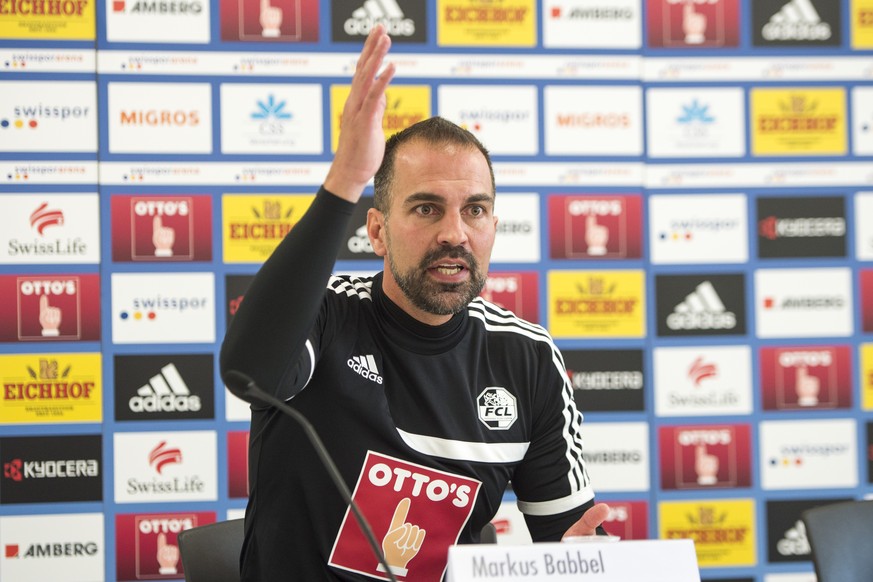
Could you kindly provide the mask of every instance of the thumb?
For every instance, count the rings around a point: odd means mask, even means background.
[[[586,511],[580,519],[568,529],[562,537],[577,536],[584,536],[596,534],[596,529],[608,518],[610,511],[610,507],[605,503],[598,503]]]

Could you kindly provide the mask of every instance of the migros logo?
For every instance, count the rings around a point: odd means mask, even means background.
[[[183,110],[122,110],[120,113],[120,122],[122,126],[169,127],[198,127],[200,124],[200,113],[196,110],[187,111]]]

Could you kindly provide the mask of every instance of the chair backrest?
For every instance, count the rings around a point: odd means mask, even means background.
[[[802,512],[802,519],[805,525],[812,552],[812,556],[818,582],[869,582],[873,577],[873,521],[873,500],[841,502],[816,507]]]
[[[240,556],[244,535],[244,519],[235,519],[196,527],[180,532],[177,539],[186,582],[240,582]]]

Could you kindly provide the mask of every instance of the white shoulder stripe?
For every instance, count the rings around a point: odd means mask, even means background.
[[[526,442],[508,443],[486,443],[444,439],[406,432],[398,428],[398,433],[407,445],[418,452],[432,456],[462,461],[469,461],[487,463],[513,463],[520,462],[526,453],[530,443]]]
[[[363,279],[356,277],[348,277],[330,276],[327,287],[339,295],[344,294],[349,297],[356,296],[363,299],[368,299],[372,300],[371,292],[372,286],[372,279]]]
[[[517,506],[522,513],[533,516],[545,516],[559,514],[573,509],[580,506],[594,498],[594,491],[590,486],[586,486],[583,490],[577,491],[566,497],[559,499],[541,502],[526,502],[521,500],[517,500]]]

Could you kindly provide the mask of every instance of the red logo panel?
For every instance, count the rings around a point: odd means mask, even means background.
[[[396,575],[419,582],[439,582],[444,574],[448,546],[455,544],[472,511],[481,483],[477,480],[432,469],[369,451],[352,497],[370,524],[377,539],[381,544],[388,564]],[[372,552],[366,539],[353,515],[347,511],[329,560],[330,565],[384,580],[388,579]]]
[[[764,410],[799,410],[852,408],[851,351],[848,346],[799,346],[795,347],[763,347],[760,352],[762,404]]]
[[[185,261],[208,261],[212,260],[211,229],[212,222],[211,209],[211,198],[207,195],[179,196],[116,196],[111,198],[112,242],[112,259],[118,262],[162,262]]]
[[[0,341],[8,342],[51,341],[92,341],[100,339],[100,291],[99,274],[58,274],[54,275],[0,275]]]
[[[554,259],[629,259],[641,257],[641,197],[636,195],[557,195],[549,197],[548,204],[550,243],[550,256]]]
[[[738,0],[647,0],[648,43],[650,47],[673,48],[703,48],[738,47],[739,35]]]
[[[232,431],[227,433],[228,467],[228,496],[231,498],[247,498],[249,493],[248,464],[249,431]]]
[[[664,490],[747,487],[751,485],[750,468],[750,425],[701,425],[695,426],[661,427],[659,431],[661,464],[661,485]]]
[[[176,580],[182,578],[184,573],[179,554],[177,537],[180,532],[191,528],[216,522],[216,512],[180,512],[178,513],[128,514],[116,515],[116,575],[119,582],[146,580]]]
[[[534,323],[539,323],[539,308],[538,277],[536,272],[489,272],[486,284],[481,294],[484,299],[512,312],[524,320]]]

